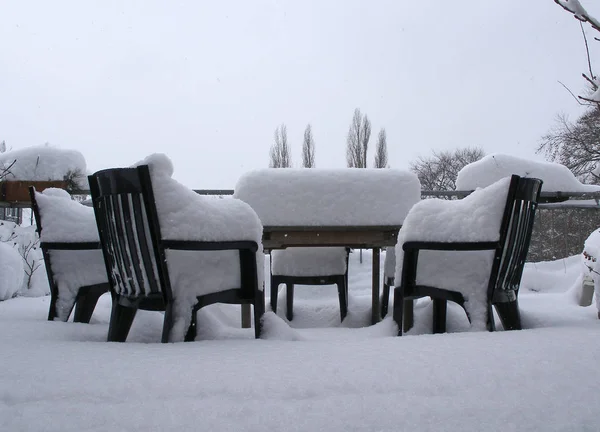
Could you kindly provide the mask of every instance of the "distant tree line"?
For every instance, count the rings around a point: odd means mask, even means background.
[[[348,167],[367,168],[367,154],[371,133],[371,123],[366,115],[362,115],[361,111],[357,108],[354,113],[347,137],[346,159]],[[287,139],[287,129],[284,123],[276,128],[274,136],[274,142],[270,149],[270,157],[269,168],[287,168],[292,167],[291,149]],[[302,168],[315,168],[315,142],[310,122],[305,128],[302,147]],[[379,132],[373,167],[378,168],[389,168],[387,148],[387,135],[384,127]]]

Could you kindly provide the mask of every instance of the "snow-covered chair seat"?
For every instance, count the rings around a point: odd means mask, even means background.
[[[259,247],[262,235],[262,226],[255,212],[244,202],[234,199],[216,199],[199,195],[172,179],[173,167],[170,160],[163,154],[153,154],[134,167],[109,169],[97,172],[89,177],[90,188],[113,298],[113,305],[108,334],[108,341],[125,341],[133,320],[138,309],[165,311],[162,338],[163,342],[195,339],[196,333],[196,312],[204,306],[215,303],[254,304],[255,336],[260,337],[261,321],[264,310],[264,257]]]
[[[51,298],[48,316],[48,320],[67,321],[75,305],[75,309],[73,321],[78,322],[89,323],[99,297],[109,289],[107,277],[93,210],[74,201],[67,192],[61,189],[49,188],[40,193],[30,186],[29,192],[50,288]]]
[[[287,292],[286,313],[287,319],[291,321],[293,317],[294,284],[309,285],[337,285],[341,318],[342,322],[347,314],[348,302],[348,286],[347,282],[348,268],[348,249],[343,247],[297,247],[271,251],[271,275],[270,279],[271,301],[271,308],[276,314],[279,285],[285,283]]]
[[[495,307],[505,330],[521,328],[517,298],[519,287],[531,236],[542,181],[534,178],[524,178],[514,175],[500,180],[485,188],[477,190],[462,200],[452,201],[433,199],[421,201],[411,209],[400,232],[396,251],[397,257],[396,276],[401,275],[400,284],[394,290],[393,318],[398,325],[398,334],[402,334],[404,300],[428,296],[433,298],[433,333],[444,332],[446,327],[446,309],[448,300],[454,301],[464,308],[473,328],[487,328],[490,332],[495,329],[492,305]]]

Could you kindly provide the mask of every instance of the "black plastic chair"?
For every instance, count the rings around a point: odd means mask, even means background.
[[[346,317],[348,308],[348,259],[349,249],[345,247],[345,270],[343,273],[323,275],[314,275],[315,271],[311,268],[305,269],[305,273],[301,275],[279,274],[273,274],[273,254],[280,254],[274,259],[286,259],[285,255],[297,248],[290,248],[288,249],[271,251],[271,273],[270,278],[271,308],[276,314],[279,286],[281,284],[286,284],[286,317],[289,321],[293,321],[293,308],[294,284],[307,285],[331,285],[335,284],[337,286],[340,309],[341,322]],[[324,247],[321,251],[327,251]]]
[[[49,311],[48,316],[48,320],[53,320],[58,317],[57,308],[57,303],[59,299],[61,290],[53,272],[52,261],[52,251],[70,251],[74,256],[83,251],[87,251],[96,250],[100,252],[101,246],[99,241],[95,242],[73,242],[67,238],[62,242],[47,242],[41,241],[40,246],[42,250],[45,267],[49,283],[51,296]],[[109,290],[108,282],[104,283],[83,286],[79,288],[73,301],[68,308],[68,313],[62,314],[61,318],[66,321],[69,317],[74,306],[75,310],[73,320],[74,322],[89,323],[94,311],[95,307],[100,296]],[[29,192],[38,235],[42,239],[42,234],[43,226],[42,222],[43,216],[40,211],[36,198],[36,189],[30,185]]]
[[[495,330],[492,304],[496,310],[505,330],[522,329],[518,304],[518,291],[533,229],[535,212],[538,204],[542,181],[534,178],[522,178],[513,174],[510,183],[506,203],[500,227],[499,240],[491,242],[428,242],[410,241],[403,244],[404,255],[401,282],[394,291],[393,317],[398,326],[398,335],[402,334],[404,323],[404,331],[408,330],[413,323],[403,320],[405,301],[428,296],[433,299],[433,333],[442,333],[446,331],[446,322],[447,300],[452,301],[464,307],[465,300],[461,292],[416,284],[418,259],[420,250],[457,251],[495,251],[487,289],[487,328],[490,332]],[[453,269],[443,268],[444,273]]]
[[[162,335],[162,342],[168,342],[174,321],[173,305],[174,301],[167,263],[166,250],[195,251],[211,251],[238,250],[241,275],[241,287],[198,296],[185,337],[185,341],[193,341],[196,335],[196,312],[204,306],[215,303],[254,304],[255,338],[261,337],[261,319],[264,313],[264,293],[258,286],[256,255],[258,248],[257,243],[252,241],[229,241],[209,242],[203,241],[169,240],[162,238],[148,165],[143,165],[135,168],[121,168],[99,171],[89,177],[90,188],[113,299],[113,305],[108,334],[108,341],[125,341],[138,309],[146,310],[165,311]]]

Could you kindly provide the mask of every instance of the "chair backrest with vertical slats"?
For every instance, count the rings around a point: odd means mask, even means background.
[[[158,219],[148,166],[144,165],[134,168],[121,168],[99,171],[89,177],[90,189],[109,280],[112,288],[117,294],[131,298],[137,298],[157,294],[161,294],[170,300],[171,292],[162,244]]]
[[[514,175],[511,179],[508,195],[500,230],[500,246],[496,254],[489,285],[489,292],[490,298],[495,295],[518,291],[533,229],[534,218],[542,185],[542,180],[534,178],[524,178]]]

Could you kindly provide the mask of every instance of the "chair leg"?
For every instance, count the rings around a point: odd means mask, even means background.
[[[255,294],[254,305],[254,318],[255,336],[256,340],[260,338],[262,331],[262,320],[265,310],[264,294],[264,290],[257,290]]]
[[[286,301],[286,316],[289,322],[293,320],[293,304],[294,288],[294,284],[288,283],[286,283],[286,292],[287,296]]]
[[[74,322],[89,323],[99,298],[103,294],[108,291],[108,284],[100,284],[84,287],[82,287],[79,291],[76,301],[74,316]]]
[[[404,307],[403,305],[404,318],[403,316],[404,322],[403,324],[404,328],[404,332],[408,331],[413,327],[414,323],[414,304],[415,300],[411,299],[404,299]]]
[[[51,296],[49,310],[48,317],[48,321],[52,321],[56,318],[57,314],[56,311],[57,297],[58,297],[55,291],[56,290],[51,290]]]
[[[404,291],[402,287],[396,287],[394,290],[393,315],[393,318],[398,327],[398,336],[402,336],[403,330],[404,301]]]
[[[111,314],[107,340],[110,342],[125,342],[137,311],[137,308],[122,306],[118,302],[114,302]]]
[[[277,305],[278,295],[279,283],[276,278],[271,277],[270,290],[270,302],[272,311],[275,313],[277,312]]]
[[[337,282],[338,296],[339,297],[340,309],[341,321],[343,321],[347,315],[348,305],[348,296],[347,287],[345,283],[345,276],[343,276],[340,281]]]
[[[488,302],[487,313],[487,319],[486,326],[487,330],[491,332],[496,330],[493,312],[492,304]]]
[[[499,316],[501,322],[505,330],[520,330],[522,329],[518,304],[518,300],[516,298],[512,301],[495,303],[494,306]]]
[[[446,331],[447,300],[441,299],[433,298],[433,333],[445,333]]]
[[[166,304],[165,308],[163,325],[163,329],[161,341],[163,343],[168,343],[172,327],[173,327],[173,310],[172,301]],[[195,315],[191,318],[195,320]]]
[[[386,278],[383,285],[383,290],[381,304],[381,318],[383,319],[387,315],[389,306],[389,300],[390,288],[394,283],[394,279],[392,278]]]
[[[199,309],[198,308],[197,310],[195,306],[192,310],[190,324],[186,333],[184,340],[186,342],[194,342],[197,334],[197,313]]]

